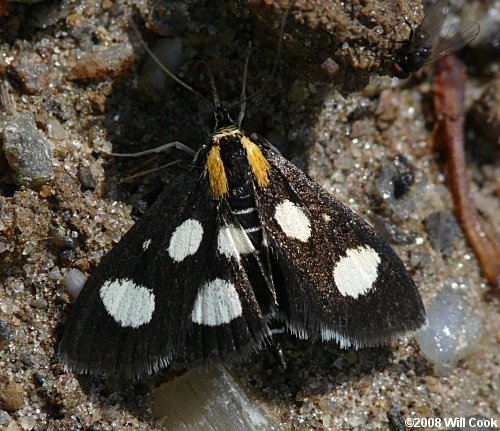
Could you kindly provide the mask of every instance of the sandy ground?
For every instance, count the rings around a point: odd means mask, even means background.
[[[18,111],[31,111],[39,130],[52,148],[53,178],[41,186],[20,186],[2,154],[0,158],[0,418],[1,430],[161,429],[161,422],[152,416],[152,390],[173,377],[168,372],[132,384],[66,374],[55,353],[71,300],[61,280],[74,267],[87,274],[141,215],[141,210],[178,171],[176,167],[120,184],[123,177],[178,159],[178,152],[139,160],[113,160],[98,151],[134,152],[176,139],[195,149],[206,142],[212,125],[211,111],[194,96],[161,76],[144,54],[126,23],[133,9],[140,27],[146,18],[153,30],[143,34],[170,66],[204,94],[210,94],[205,75],[197,60],[208,60],[222,99],[237,101],[248,43],[253,44],[249,70],[249,92],[260,87],[272,68],[282,2],[173,1],[168,3],[64,1],[30,4],[13,2],[0,22],[0,72],[6,72]],[[410,33],[395,2],[350,2],[349,9],[338,2],[298,1],[290,13],[278,76],[271,90],[248,102],[244,129],[264,135],[290,159],[361,216],[388,233],[393,246],[416,281],[426,306],[447,286],[457,290],[481,323],[481,335],[475,352],[467,357],[447,376],[437,375],[412,338],[395,341],[385,348],[342,350],[334,343],[311,343],[284,336],[282,341],[289,368],[283,372],[268,351],[254,356],[251,363],[233,368],[233,373],[251,396],[284,429],[397,429],[398,417],[499,417],[500,372],[498,299],[485,300],[488,286],[462,233],[458,231],[444,251],[434,250],[422,221],[435,212],[452,213],[452,201],[446,186],[444,156],[430,144],[433,126],[430,75],[424,71],[406,82],[379,76]],[[494,131],[500,121],[495,96],[482,93],[499,85],[498,52],[482,47],[462,52],[468,67],[467,175],[481,215],[496,232],[500,229],[498,148]],[[402,159],[415,179],[402,198],[384,199],[378,179]],[[495,2],[469,2],[465,12],[479,19]],[[416,1],[403,4],[409,22],[419,22],[423,12]],[[1,111],[0,130],[8,119]],[[464,2],[455,3],[459,12]]]

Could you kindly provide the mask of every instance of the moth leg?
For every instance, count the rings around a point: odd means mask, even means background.
[[[178,141],[174,141],[169,143],[168,143],[155,148],[135,153],[125,154],[127,153],[116,153],[112,152],[100,151],[112,156],[119,157],[138,157],[150,154],[157,154],[162,152],[167,151],[173,148],[183,151],[195,157],[196,153],[193,149]]]
[[[125,182],[127,182],[139,177],[145,176],[165,168],[168,167],[175,165],[179,165],[179,164],[184,161],[182,159],[178,159],[173,161],[154,168],[146,170],[144,170],[130,176],[124,178],[120,180],[117,184],[121,184]]]

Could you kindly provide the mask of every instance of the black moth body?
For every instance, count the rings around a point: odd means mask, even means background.
[[[186,172],[164,190],[155,203],[106,256],[87,281],[71,312],[60,346],[60,356],[67,369],[79,373],[116,373],[129,377],[154,372],[171,364],[206,365],[217,362],[232,363],[248,360],[249,355],[272,343],[270,320],[282,321],[290,332],[304,339],[336,340],[342,346],[375,346],[421,327],[425,321],[425,311],[415,284],[395,253],[374,229],[273,149],[260,137],[249,139],[223,110],[215,113],[219,120],[210,142],[197,157],[197,168]]]

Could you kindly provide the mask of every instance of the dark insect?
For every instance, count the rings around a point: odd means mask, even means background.
[[[449,10],[448,0],[436,0],[427,12],[422,22],[415,31],[411,30],[409,42],[399,53],[394,56],[391,71],[393,75],[401,79],[408,78],[411,72],[415,72],[424,66],[460,49],[470,43],[479,33],[480,27],[477,22],[459,22],[451,25],[448,29],[444,37],[440,37],[444,22]]]
[[[201,149],[194,161],[194,168],[186,171],[164,190],[155,203],[104,258],[88,279],[72,310],[60,346],[60,358],[69,370],[80,373],[116,373],[129,377],[154,372],[172,364],[184,366],[232,363],[248,360],[250,354],[274,343],[270,327],[272,321],[282,322],[288,331],[303,339],[336,340],[342,347],[379,346],[394,337],[419,329],[425,322],[425,311],[416,286],[396,254],[374,229],[273,149],[266,140],[256,135],[247,136],[214,96],[215,127],[209,143]]]

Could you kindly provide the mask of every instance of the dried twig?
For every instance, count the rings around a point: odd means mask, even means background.
[[[436,68],[433,88],[434,106],[437,119],[437,128],[435,136],[444,146],[447,152],[448,174],[448,180],[455,206],[455,215],[459,221],[462,229],[476,255],[484,275],[493,287],[496,293],[500,293],[500,246],[497,238],[488,235],[483,227],[468,185],[465,161],[463,124],[464,124],[464,95],[465,75],[463,64],[455,57],[450,55],[441,60]]]
[[[0,0],[0,18],[4,15],[7,9],[7,0]]]

